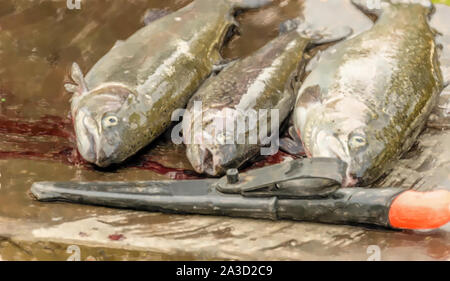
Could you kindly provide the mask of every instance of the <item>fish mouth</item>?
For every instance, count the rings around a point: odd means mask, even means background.
[[[77,143],[78,149],[83,158],[87,161],[96,165],[100,167],[104,167],[108,165],[107,160],[105,154],[101,148],[100,143],[100,135],[99,130],[94,118],[86,114],[82,113],[79,117],[80,122],[77,122],[76,131],[77,139]]]
[[[347,165],[346,173],[345,178],[343,182],[343,186],[346,187],[351,187],[356,186],[359,182],[360,181],[356,174],[353,170],[352,167],[352,160],[348,157],[336,151],[331,151],[334,155],[334,157],[346,163]]]
[[[350,172],[349,168],[348,167],[346,174],[346,176],[344,180],[343,185],[345,187],[352,187],[356,186],[359,182],[360,181],[356,176],[355,174]]]
[[[211,176],[221,176],[224,172],[224,170],[221,159],[212,149],[208,147],[203,147],[198,145],[193,147],[189,147],[187,153],[188,158],[196,172],[202,174],[207,174]]]
[[[349,187],[356,186],[360,181],[356,174],[353,170],[352,166],[352,160],[348,152],[345,148],[345,143],[341,141],[338,137],[327,135],[325,137],[319,138],[319,144],[322,143],[326,145],[319,145],[316,150],[312,157],[327,157],[336,158],[346,163],[347,165],[346,174],[344,180],[342,184],[345,187]]]

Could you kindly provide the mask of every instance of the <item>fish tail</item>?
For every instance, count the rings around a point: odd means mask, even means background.
[[[254,9],[262,7],[267,5],[273,2],[272,0],[224,0],[227,2],[231,4],[234,8],[243,9]]]
[[[433,5],[431,1],[427,0],[352,0],[353,4],[365,13],[374,15],[378,17],[382,14],[383,10],[387,8],[392,4],[403,4],[407,5],[410,4],[414,4],[421,5],[427,8],[430,14],[433,9]]]
[[[345,25],[341,25],[327,26],[327,24],[322,24],[318,18],[305,19],[303,18],[296,18],[285,21],[280,25],[279,29],[280,35],[291,31],[296,30],[301,36],[309,38],[313,44],[323,44],[341,40],[351,35],[354,31],[350,27]]]

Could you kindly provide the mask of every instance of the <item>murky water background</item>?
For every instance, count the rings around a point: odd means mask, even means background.
[[[115,214],[117,210],[95,207],[56,203],[43,205],[28,198],[27,192],[33,182],[40,181],[144,180],[170,178],[179,179],[196,177],[185,156],[183,147],[169,144],[164,137],[117,170],[109,171],[100,171],[83,162],[74,149],[72,124],[69,117],[70,95],[64,91],[63,84],[69,80],[68,75],[71,64],[76,61],[85,72],[114,45],[115,41],[125,39],[143,25],[143,17],[149,9],[154,14],[173,11],[187,4],[190,0],[107,0],[83,1],[81,10],[68,10],[65,0],[57,1],[1,0],[0,5],[0,217],[46,223],[50,221],[71,221],[91,215]],[[242,57],[259,48],[278,34],[278,25],[283,21],[297,16],[302,8],[302,0],[276,1],[273,5],[257,11],[246,12],[238,17],[240,24],[240,35],[232,39],[223,51],[224,58]],[[408,244],[412,253],[418,247],[432,253],[431,258],[443,259],[448,258],[447,234],[434,234],[426,241],[423,235],[374,230],[367,233],[373,236],[374,243]],[[269,163],[277,162],[286,155],[280,154],[268,160]],[[406,258],[411,254],[407,250],[398,254],[399,258]],[[160,215],[161,220],[172,221],[174,216]],[[29,259],[18,252],[10,257]],[[57,259],[58,254],[42,258]]]

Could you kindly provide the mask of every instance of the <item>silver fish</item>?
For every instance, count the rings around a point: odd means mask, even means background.
[[[346,185],[360,184],[365,185],[372,183],[389,170],[394,160],[399,157],[412,146],[423,127],[443,87],[443,81],[436,52],[435,35],[428,22],[428,17],[432,9],[432,4],[426,1],[422,5],[412,0],[408,3],[393,3],[382,0],[378,9],[371,9],[366,5],[368,1],[355,1],[367,11],[379,15],[378,19],[372,28],[351,39],[339,43],[329,49],[321,56],[320,61],[306,79],[298,93],[294,115],[295,127],[302,140],[305,149],[309,157],[336,157],[348,163],[348,175]]]

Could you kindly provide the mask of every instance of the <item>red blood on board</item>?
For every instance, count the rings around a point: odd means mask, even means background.
[[[113,241],[117,241],[124,240],[126,237],[124,235],[120,234],[112,234],[108,236],[109,239]]]

